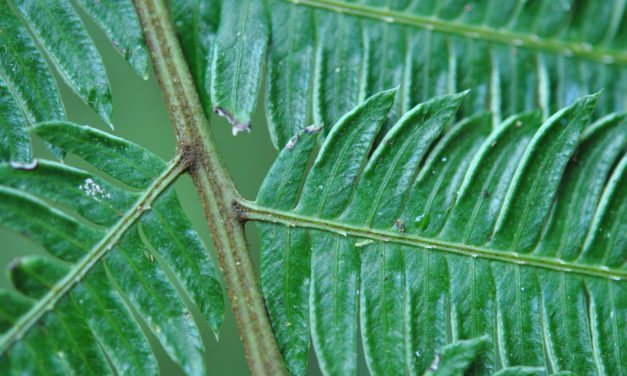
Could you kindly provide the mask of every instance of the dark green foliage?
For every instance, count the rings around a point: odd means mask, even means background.
[[[179,292],[172,285],[158,261],[162,260],[214,330],[219,329],[224,309],[221,289],[208,253],[180,207],[174,191],[162,182],[174,168],[139,146],[88,127],[61,122],[48,122],[36,126],[32,131],[52,145],[82,158],[101,171],[140,191],[127,190],[91,174],[55,162],[35,160],[32,165],[0,164],[0,224],[24,235],[45,248],[54,258],[20,258],[11,266],[10,275],[14,287],[29,299],[5,291],[1,294],[8,300],[21,301],[19,310],[2,315],[3,336],[0,343],[4,364],[14,372],[28,372],[30,367],[45,366],[46,372],[63,374],[65,367],[81,374],[111,374],[105,355],[109,358],[116,372],[135,374],[154,374],[158,369],[148,343],[130,309],[139,313],[173,359],[190,375],[204,371],[203,346],[194,321]],[[38,331],[46,332],[47,341],[23,339],[38,335]]]
[[[583,375],[620,374],[625,362],[625,342],[619,330],[627,323],[625,270],[625,191],[618,188],[624,178],[627,123],[623,115],[608,116],[588,126],[598,95],[586,96],[541,123],[539,113],[531,112],[513,116],[493,127],[489,117],[481,114],[450,125],[464,95],[438,97],[418,106],[402,116],[371,150],[371,146],[394,101],[394,90],[374,95],[339,120],[326,138],[311,169],[306,173],[306,163],[312,150],[311,143],[294,139],[283,149],[260,190],[258,204],[278,209],[294,228],[276,224],[259,223],[262,246],[262,282],[271,319],[291,374],[303,374],[310,334],[324,374],[335,375],[355,374],[358,322],[369,369],[375,375],[403,374],[460,375],[468,367],[467,375],[526,374],[538,371],[572,371]],[[483,346],[463,355],[456,355],[460,345],[480,336]],[[606,236],[610,243],[588,240]],[[443,362],[448,355],[455,366]]]
[[[64,0],[1,0],[0,8],[0,161],[30,161],[31,155],[30,141],[26,131],[27,127],[39,122],[65,119],[65,113],[53,78],[52,69],[87,104],[95,110],[111,126],[112,104],[109,84],[101,58],[71,2]],[[148,68],[148,56],[136,13],[130,0],[98,1],[76,0],[104,31],[116,48],[136,71],[146,79]],[[47,66],[44,55],[50,60],[52,67]],[[26,25],[21,24],[20,17],[24,19]],[[60,157],[60,151],[54,150]]]
[[[407,0],[172,0],[172,17],[204,110],[227,116],[235,132],[248,129],[259,95],[263,91],[272,141],[281,153],[262,186],[256,203],[240,202],[266,213],[258,227],[262,245],[260,277],[270,319],[290,374],[304,374],[311,337],[325,375],[354,375],[360,337],[370,372],[376,375],[622,375],[627,361],[627,269],[627,156],[626,78],[627,8],[624,1],[520,0],[465,1]],[[188,296],[215,332],[221,324],[224,302],[211,260],[181,208],[171,184],[184,170],[178,157],[167,164],[139,146],[91,128],[68,123],[53,76],[60,78],[110,125],[113,110],[109,82],[101,59],[80,18],[87,15],[100,27],[133,69],[146,79],[149,63],[138,19],[131,0],[0,0],[0,223],[44,247],[50,255],[19,258],[8,273],[17,293],[0,290],[0,374],[156,374],[159,368],[139,323],[150,329],[173,360],[189,374],[205,373],[204,348],[184,298]],[[59,155],[75,153],[104,174],[105,178],[53,161],[33,160],[29,128]],[[603,95],[583,96],[604,89]]]
[[[602,89],[607,93],[599,99],[594,118],[625,109],[627,46],[626,8],[622,1],[583,1],[563,0],[530,1],[508,0],[476,1],[284,0],[268,0],[268,18],[260,1],[230,0],[223,3],[220,20],[213,13],[194,21],[198,27],[188,34],[189,22],[180,23],[179,27],[193,72],[198,60],[198,52],[209,50],[209,57],[215,58],[211,96],[214,105],[233,115],[232,123],[240,127],[248,123],[262,77],[261,65],[269,30],[269,44],[266,62],[266,107],[273,143],[279,149],[299,130],[311,124],[322,125],[328,130],[347,112],[376,92],[398,86],[399,90],[386,125],[386,130],[412,107],[435,96],[471,89],[457,116],[459,120],[484,110],[490,111],[496,125],[511,115],[539,108],[544,118],[573,102],[577,98]],[[212,29],[218,24],[221,30],[213,48],[213,31],[204,39],[193,41],[204,21]],[[203,1],[193,6],[186,0],[190,14],[201,15],[206,8]],[[199,85],[201,95],[208,96],[206,85]],[[212,55],[215,49],[223,51]],[[240,53],[247,54],[242,61]]]

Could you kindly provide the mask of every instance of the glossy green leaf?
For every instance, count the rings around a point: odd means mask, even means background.
[[[107,255],[105,260],[110,272],[118,285],[125,287],[124,292],[147,322],[150,328],[160,341],[166,351],[183,369],[189,376],[204,372],[205,366],[203,361],[204,349],[195,323],[189,311],[176,291],[144,245],[136,228],[132,227],[114,250]]]
[[[280,225],[267,223],[257,223],[263,250],[261,257],[260,270],[261,285],[266,301],[271,303],[268,307],[275,335],[289,371],[293,374],[303,374],[306,368],[309,343],[308,307],[310,258],[310,252],[289,252],[294,249],[307,250],[310,244],[308,235],[303,229],[291,229]],[[292,138],[279,155],[273,167],[259,192],[258,202],[271,207],[286,209],[290,209],[295,205],[307,164],[321,129],[316,127],[308,127]],[[293,246],[285,246],[286,238]]]
[[[20,163],[30,163],[32,152],[30,138],[27,131],[27,123],[14,99],[11,95],[8,85],[2,79],[0,75],[0,162],[14,161]]]
[[[144,40],[138,17],[136,13],[131,0],[98,1],[88,0],[76,0],[103,30],[111,41],[115,48],[124,58],[137,73],[141,75],[144,79],[148,78],[149,59],[148,52],[144,44]]]
[[[204,373],[204,348],[198,330],[188,308],[158,261],[163,259],[174,276],[214,330],[218,330],[222,320],[224,306],[221,289],[208,253],[183,212],[173,191],[167,188],[178,175],[176,162],[167,164],[148,151],[134,144],[88,127],[62,122],[38,124],[32,131],[55,146],[78,155],[98,169],[141,191],[128,191],[92,174],[54,162],[36,160],[30,165],[0,164],[0,194],[6,198],[1,199],[0,224],[33,239],[53,255],[68,262],[62,266],[51,260],[36,258],[18,260],[10,273],[16,287],[34,299],[31,307],[3,327],[3,336],[0,340],[1,355],[15,372],[25,371],[31,366],[22,363],[22,347],[35,347],[38,354],[82,374],[106,374],[111,365],[116,372],[142,375],[156,373],[157,365],[147,341],[126,305],[138,312],[175,362],[188,374]],[[21,340],[21,335],[31,335],[39,326],[49,330],[53,339],[47,343],[37,340],[26,343]],[[111,360],[98,363],[101,350]],[[125,300],[117,294],[117,287],[124,292]],[[140,236],[139,225],[146,242]]]
[[[345,374],[354,372],[356,356],[357,336],[358,294],[359,257],[352,250],[348,241],[323,232],[311,232],[312,251],[311,264],[310,313],[312,340],[323,369],[334,374]],[[343,117],[328,135],[327,141],[321,150],[305,182],[299,204],[295,211],[325,218],[333,218],[341,212],[350,198],[351,190],[345,187],[352,187],[361,169],[362,161],[369,151],[376,135],[382,125],[393,102],[397,90],[390,90],[371,97],[365,103]],[[334,310],[318,309],[329,305],[334,306]]]
[[[593,219],[592,225],[586,236],[580,258],[583,263],[597,264],[601,263],[624,269],[625,263],[623,252],[627,244],[627,236],[625,236],[625,223],[624,219],[627,208],[626,200],[627,190],[625,183],[627,176],[627,154],[623,156],[610,176]]]
[[[588,128],[582,137],[581,143],[574,155],[569,162],[564,181],[556,197],[555,209],[551,216],[551,221],[537,249],[538,255],[555,256],[568,260],[577,259],[582,244],[586,239],[587,231],[594,216],[596,207],[611,171],[620,156],[624,153],[627,142],[627,119],[625,114],[613,114],[599,120]]]
[[[31,124],[46,120],[65,120],[65,114],[55,84],[43,58],[37,49],[27,32],[11,9],[7,1],[2,1],[0,5],[0,76],[9,91],[22,112],[22,116]],[[12,126],[16,127],[19,123],[11,122]]]
[[[518,366],[516,367],[505,368],[494,374],[494,376],[542,376],[546,375],[545,369],[536,367],[530,367]]]
[[[16,344],[8,356],[1,356],[2,361],[0,364],[2,370],[11,375],[16,375],[21,373],[36,374],[62,375],[65,373],[60,359],[54,355],[56,351],[52,346],[50,341],[41,328],[36,328],[26,334],[20,343]],[[0,299],[2,310],[2,318],[0,322],[3,328],[7,328],[18,320],[18,317],[32,307],[32,302],[26,298],[15,293],[4,290],[0,290]]]
[[[324,34],[333,34],[333,38],[326,38],[318,39],[318,43],[314,46],[316,52],[314,65],[312,94],[313,118],[315,123],[326,126],[326,133],[331,130],[331,125],[335,124],[343,115],[352,109],[366,98],[366,75],[369,61],[365,58],[367,51],[365,35],[361,32],[360,21],[351,17],[339,14],[326,14],[325,17],[318,17],[314,19],[320,24],[316,27],[324,31]],[[278,124],[279,129],[274,133],[283,132],[285,125]]]
[[[310,331],[323,374],[333,375],[355,374],[357,350],[357,324],[359,320],[367,364],[372,374],[449,374],[453,375],[546,374],[545,370],[608,375],[622,372],[624,341],[619,333],[627,317],[624,301],[625,285],[624,209],[625,132],[623,115],[607,116],[588,127],[598,95],[585,97],[542,122],[539,111],[514,115],[493,126],[494,117],[486,112],[452,123],[463,95],[437,97],[406,112],[388,131],[382,130],[375,150],[368,149],[384,123],[393,117],[391,92],[383,92],[369,99],[344,116],[328,134],[311,169],[305,171],[312,148],[289,142],[263,183],[252,219],[279,223],[260,223],[262,270],[270,271],[262,281],[268,310],[291,374],[303,374],[306,365],[307,335]],[[602,242],[593,239],[606,232],[612,234]]]
[[[224,308],[221,287],[216,277],[215,269],[209,255],[208,251],[187,218],[174,191],[170,189],[164,192],[162,196],[155,201],[150,211],[145,214],[140,221],[141,227],[145,236],[154,249],[162,256],[179,281],[186,292],[197,306],[216,334],[223,320]]]
[[[148,151],[130,142],[90,127],[78,125],[66,122],[47,122],[38,124],[33,130],[35,134],[50,143],[56,145],[64,150],[75,154],[109,175],[135,188],[145,188],[166,166],[164,162]]]
[[[79,17],[69,2],[61,0],[11,0],[20,14],[26,21],[31,29],[36,40],[45,50],[63,79],[78,96],[98,113],[106,123],[111,124],[112,106],[110,88],[102,60],[95,46],[88,35]],[[46,116],[43,120],[55,120],[57,119]]]
[[[468,340],[464,340],[458,341],[443,347],[441,351],[437,353],[432,363],[424,374],[424,376],[462,376],[469,367],[483,346],[489,343],[489,338],[485,336]]]
[[[220,25],[217,33],[211,71],[211,98],[214,111],[228,119],[231,124],[234,135],[241,131],[250,131],[250,123],[262,77],[262,65],[265,58],[269,34],[268,19],[266,1],[244,0],[223,1],[220,16]]]
[[[211,77],[210,71],[215,41],[219,20],[221,4],[219,0],[173,0],[171,5],[173,21],[182,47],[204,108],[208,114],[211,110],[210,100],[209,96]]]
[[[82,374],[95,375],[112,374],[99,347],[73,302],[66,298],[60,301],[58,308],[55,312],[47,315],[46,320],[46,331],[49,338],[59,352],[59,359],[70,368]],[[52,288],[55,282],[68,272],[66,266],[49,262],[45,259],[38,257],[18,259],[10,268],[10,277],[15,288],[24,295],[34,299],[39,299]]]
[[[14,161],[19,163],[30,162],[31,158],[31,143],[26,130],[28,126],[40,121],[50,119],[63,120],[66,116],[58,94],[56,86],[43,58],[23,26],[11,9],[7,2],[3,0],[0,4],[0,161]]]
[[[88,325],[105,350],[107,355],[117,371],[121,374],[151,375],[157,373],[158,366],[149,344],[139,326],[132,316],[130,311],[117,291],[110,288],[110,283],[106,275],[104,265],[96,265],[85,278],[82,283],[73,290],[73,298]]]
[[[3,227],[8,228],[43,246],[54,256],[64,261],[73,262],[78,261],[86,250],[97,242],[98,238],[104,235],[98,230],[82,226],[79,222],[58,210],[50,207],[42,200],[30,195],[11,188],[0,186],[0,204],[2,208],[0,218]]]
[[[344,114],[376,92],[398,86],[399,92],[386,127],[390,127],[413,106],[434,96],[471,89],[458,114],[460,119],[488,109],[496,125],[513,114],[540,108],[545,118],[582,96],[604,89],[606,93],[599,101],[594,118],[599,118],[611,112],[624,111],[627,103],[623,94],[627,88],[626,9],[622,0],[598,1],[505,0],[501,1],[452,1],[366,0],[357,2],[346,0],[273,0],[268,2],[270,38],[266,74],[266,106],[273,143],[279,149],[299,130],[310,124],[325,125],[327,130]],[[235,53],[227,54],[232,67],[239,66],[238,70],[220,66],[216,72],[220,77],[222,70],[232,77],[251,77],[246,97],[239,97],[239,107],[214,94],[226,90],[221,83],[212,96],[215,107],[227,103],[224,113],[244,126],[250,118],[236,112],[253,104],[260,79],[259,54],[251,54],[250,45],[235,47],[236,39],[228,39],[235,50],[249,53],[248,63],[240,64]],[[231,36],[241,33],[241,40],[261,42],[266,32],[247,23],[251,16],[245,1],[223,1],[220,27]],[[193,49],[208,43],[200,38]],[[219,37],[215,48],[224,49],[222,42]],[[194,65],[194,56],[188,60]]]
[[[418,167],[424,159],[429,147],[436,138],[440,136],[448,122],[452,119],[464,95],[438,97],[416,107],[403,116],[384,138],[369,160],[357,187],[350,206],[341,218],[374,227],[383,228],[395,223],[402,208],[406,193],[413,181]],[[402,253],[397,245],[377,244],[363,244],[363,240],[354,242],[352,252],[359,253],[361,258],[360,317],[362,332],[372,333],[364,339],[368,364],[374,374],[387,374],[403,368],[405,362],[418,359],[412,350],[413,346],[407,335],[404,318],[407,313],[403,296],[394,292],[404,290],[403,281],[404,260]],[[372,189],[376,190],[374,201],[370,199]],[[380,358],[372,354],[387,354]],[[381,320],[385,320],[388,324],[380,325]]]
[[[314,25],[313,12],[307,8],[298,9],[280,1],[273,0],[269,4],[269,12],[271,19],[271,35],[268,59],[268,78],[266,92],[267,111],[272,141],[276,149],[281,149],[289,140],[292,135],[296,134],[309,124],[310,112],[310,92],[311,74],[314,62]]]
[[[514,249],[518,252],[525,252],[536,244],[546,215],[552,203],[559,181],[556,177],[560,177],[574,151],[584,126],[588,125],[598,95],[583,98],[572,106],[557,113],[550,117],[537,132],[523,155],[504,199],[504,204],[495,226],[493,242],[501,249]]]

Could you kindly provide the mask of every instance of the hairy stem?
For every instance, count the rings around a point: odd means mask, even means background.
[[[168,9],[164,0],[134,0],[139,15],[146,40],[176,136],[177,147],[190,162],[190,172],[205,210],[205,214],[223,273],[229,297],[243,343],[250,370],[255,375],[285,375],[286,371],[268,319],[258,282],[250,256],[243,226],[236,213],[234,203],[241,200],[218,154],[209,128],[209,124],[202,107],[173,27]]]

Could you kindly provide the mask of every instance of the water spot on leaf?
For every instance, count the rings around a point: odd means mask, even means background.
[[[421,230],[425,228],[429,225],[430,220],[430,216],[429,213],[417,216],[414,220],[414,225]]]
[[[33,170],[37,168],[38,166],[38,159],[34,159],[30,162],[23,162],[11,161],[9,162],[9,166],[14,169],[23,170]]]
[[[369,239],[366,239],[359,241],[355,243],[355,246],[358,247],[363,247],[369,244],[373,243],[373,240]]]

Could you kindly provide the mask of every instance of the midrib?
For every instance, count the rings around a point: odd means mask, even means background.
[[[291,227],[297,227],[315,229],[345,236],[352,236],[382,242],[390,242],[437,251],[462,255],[470,257],[477,257],[512,264],[529,266],[564,272],[605,278],[613,280],[627,280],[627,271],[609,268],[604,266],[579,264],[571,262],[508,251],[504,251],[435,239],[408,234],[403,234],[394,230],[376,229],[298,214],[288,211],[267,208],[248,201],[240,201],[239,205],[243,207],[241,214],[244,219],[282,224]]]
[[[572,42],[554,39],[541,38],[536,35],[517,33],[502,29],[496,29],[484,26],[462,24],[430,17],[426,17],[408,13],[374,7],[366,5],[332,0],[280,0],[296,5],[303,5],[315,8],[379,20],[388,23],[411,26],[423,29],[458,35],[470,38],[505,44],[524,48],[542,50],[566,56],[586,59],[608,64],[627,65],[627,52],[617,51],[591,45],[586,43]]]
[[[72,266],[66,275],[58,282],[22,316],[15,323],[10,330],[0,336],[0,356],[4,354],[10,347],[23,338],[26,332],[36,325],[45,314],[53,309],[60,299],[72,290],[107,253],[117,245],[119,241],[129,228],[141,218],[145,211],[150,210],[152,204],[188,167],[181,155],[176,155],[164,169],[143,192],[135,202],[124,214],[115,225],[111,226],[100,241],[92,247],[86,255]]]

